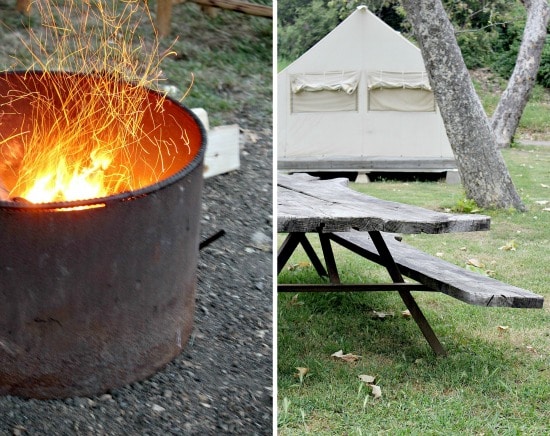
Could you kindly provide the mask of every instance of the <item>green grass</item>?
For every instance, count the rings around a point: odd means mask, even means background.
[[[416,293],[415,297],[448,352],[446,359],[435,357],[414,322],[401,316],[404,306],[396,293],[346,294],[318,294],[278,295],[278,426],[281,435],[298,434],[547,434],[550,411],[550,311],[548,302],[542,310],[483,308],[469,305],[442,294]],[[517,147],[503,152],[512,176],[529,210],[525,212],[484,210],[493,218],[490,232],[438,235],[403,235],[406,242],[461,266],[473,258],[480,260],[495,278],[527,289],[550,298],[548,250],[550,238],[550,212],[542,209],[550,207],[550,148]],[[352,185],[356,189],[379,197],[436,209],[453,209],[464,197],[460,187],[437,183],[387,181],[365,185]],[[337,257],[343,279],[348,282],[388,280],[383,270],[339,249]],[[291,257],[292,270],[286,268],[279,277],[280,283],[321,281],[302,252]],[[360,374],[374,375],[382,391],[382,399],[373,399],[369,388],[357,379]],[[355,363],[338,362],[329,356],[340,349],[363,357]],[[372,310],[393,312],[394,316],[382,320],[372,317]],[[296,376],[296,367],[310,368],[302,383]],[[516,250],[499,249],[514,240]]]

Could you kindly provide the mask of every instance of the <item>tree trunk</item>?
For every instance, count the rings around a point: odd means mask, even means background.
[[[527,10],[527,19],[518,55],[513,73],[492,117],[491,121],[498,147],[509,147],[535,83],[536,78],[540,64],[542,52],[546,38],[546,30],[550,16],[550,7],[546,0],[525,0],[524,3]]]
[[[502,156],[498,149],[488,118],[475,91],[454,34],[454,29],[448,18],[440,0],[403,0],[402,4],[406,11],[421,50],[438,106],[442,116],[448,137],[455,156],[467,197],[474,200],[480,207],[515,208],[523,211],[525,208],[514,186]]]

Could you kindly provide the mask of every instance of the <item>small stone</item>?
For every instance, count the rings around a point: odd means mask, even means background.
[[[113,400],[112,399],[112,395],[110,394],[104,394],[99,397],[99,401],[105,402]]]
[[[164,412],[166,409],[163,407],[159,405],[155,404],[152,405],[152,410],[155,412],[160,413]]]
[[[19,436],[26,432],[26,428],[25,427],[20,425],[16,425],[12,430],[12,434],[15,436]]]
[[[170,399],[168,398],[172,398],[173,394],[173,392],[172,391],[167,389],[167,390],[164,391],[163,394],[164,397]]]
[[[257,232],[254,232],[251,238],[252,245],[257,248],[263,251],[270,251],[272,248],[272,238],[269,236],[260,231],[255,231]]]

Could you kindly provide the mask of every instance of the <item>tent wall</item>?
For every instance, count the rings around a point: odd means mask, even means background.
[[[453,156],[438,109],[435,105],[426,77],[423,61],[419,49],[389,27],[364,7],[360,7],[322,40],[278,75],[277,97],[278,117],[278,157],[287,167],[292,160],[312,160],[319,159],[341,161],[351,158],[362,160],[401,157],[406,160],[412,158],[441,159],[449,162]],[[345,90],[293,91],[292,85],[303,79],[312,90],[315,86],[315,76],[328,75],[331,85],[339,74],[348,79],[354,75],[358,78],[358,84],[352,94],[345,94]],[[322,93],[349,100],[349,104],[330,111],[330,104],[324,105]],[[391,85],[403,79],[412,85],[399,88]],[[410,102],[409,106],[394,107],[403,98]],[[373,94],[383,98],[371,99],[369,108],[369,85]],[[310,100],[310,106],[295,104],[299,100]],[[391,72],[382,78],[377,72]],[[298,94],[319,94],[307,96]]]

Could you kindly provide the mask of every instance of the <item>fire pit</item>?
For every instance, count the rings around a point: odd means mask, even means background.
[[[26,72],[0,74],[0,237],[0,393],[39,398],[51,398],[97,394],[150,375],[180,353],[190,334],[193,321],[205,133],[195,115],[176,102],[154,91],[142,89],[144,97],[137,106],[140,122],[140,132],[118,132],[128,126],[117,122],[93,139],[97,144],[124,138],[125,143],[109,154],[110,166],[102,164],[79,170],[88,181],[98,177],[107,183],[110,191],[95,191],[81,199],[69,200],[56,194],[53,201],[29,201],[29,180],[21,181],[25,155],[37,130],[50,134],[85,123],[78,105],[90,105],[88,91],[99,82],[120,92],[135,90],[137,85],[82,74]],[[41,113],[34,103],[41,99],[62,112],[64,120]],[[76,144],[97,135],[85,124]],[[131,180],[114,181],[114,175],[124,172]],[[42,137],[44,153],[55,146]],[[102,105],[94,116],[102,116],[109,108]],[[66,163],[73,157],[70,152],[61,159]]]

